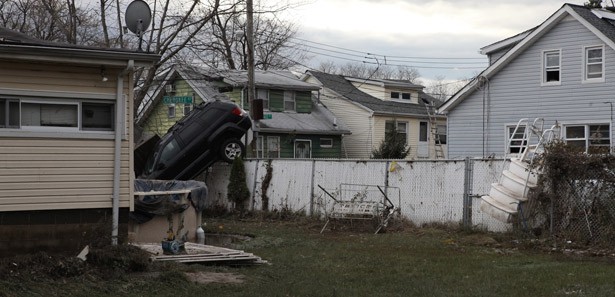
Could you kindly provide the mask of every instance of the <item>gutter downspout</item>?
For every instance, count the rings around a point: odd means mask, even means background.
[[[134,60],[129,60],[126,68],[119,72],[117,79],[116,100],[116,112],[115,117],[116,121],[115,128],[114,159],[113,186],[112,207],[112,232],[111,236],[112,240],[112,245],[118,245],[119,215],[120,189],[121,155],[121,148],[122,136],[124,129],[125,109],[123,92],[124,84],[124,76],[132,71],[134,67]]]

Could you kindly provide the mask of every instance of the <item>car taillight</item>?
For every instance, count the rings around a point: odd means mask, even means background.
[[[246,114],[246,113],[247,112],[242,109],[238,107],[235,107],[232,111],[233,114],[238,116],[242,116]]]

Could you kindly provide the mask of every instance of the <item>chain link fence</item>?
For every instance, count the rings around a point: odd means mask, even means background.
[[[586,154],[573,147],[560,143],[555,143],[547,148],[546,152],[539,160],[541,175],[538,186],[530,195],[527,206],[528,217],[521,221],[520,228],[527,228],[537,235],[550,238],[561,244],[572,244],[580,246],[610,246],[615,243],[615,157],[609,154]]]

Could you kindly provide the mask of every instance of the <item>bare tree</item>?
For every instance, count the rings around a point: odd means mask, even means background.
[[[451,97],[455,93],[464,86],[471,80],[467,78],[451,81],[446,81],[445,76],[439,74],[427,87],[425,92],[429,94],[439,100],[444,101]]]
[[[189,47],[192,52],[192,59],[196,59],[209,66],[218,68],[247,70],[247,42],[245,10],[243,6],[228,2],[224,5],[228,7],[225,13],[218,13],[211,22],[210,29],[201,33],[198,38],[194,39]],[[255,68],[264,70],[271,69],[286,69],[301,63],[306,59],[306,52],[302,50],[301,45],[291,41],[297,32],[296,25],[278,19],[274,16],[290,6],[286,5],[264,7],[262,3],[255,8],[254,27]]]
[[[135,81],[140,88],[135,93],[134,107],[140,106],[147,89],[152,83],[157,72],[178,61],[190,61],[197,57],[212,66],[234,69],[246,69],[245,26],[245,7],[242,0],[187,0],[183,1],[163,0],[148,1],[152,9],[152,24],[143,38],[144,49],[148,52],[160,55],[161,59],[150,70],[138,69],[135,73]],[[132,34],[124,34],[122,20],[126,2],[118,0],[100,0],[86,3],[73,0],[0,0],[0,25],[12,29],[25,33],[32,37],[44,40],[77,44],[138,49],[139,40]],[[280,5],[276,7],[258,10],[255,20],[255,44],[256,66],[261,69],[286,68],[293,65],[305,57],[290,40],[296,33],[295,26],[277,19],[275,15],[290,6]],[[96,7],[86,7],[94,2]]]
[[[320,71],[328,73],[367,79],[378,79],[401,80],[405,80],[415,84],[420,84],[419,77],[420,79],[420,72],[415,68],[401,66],[393,67],[386,65],[377,65],[357,62],[353,63],[351,62],[338,66],[332,61],[324,61],[316,68]]]

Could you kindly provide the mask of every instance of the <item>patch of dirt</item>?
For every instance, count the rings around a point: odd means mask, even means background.
[[[497,240],[490,236],[485,234],[470,234],[472,235],[465,236],[460,239],[461,244],[466,244],[482,246],[500,246],[499,242]]]
[[[186,276],[189,281],[194,282],[200,284],[217,283],[236,284],[240,284],[244,282],[244,277],[241,275],[230,273],[208,272],[185,272]]]

